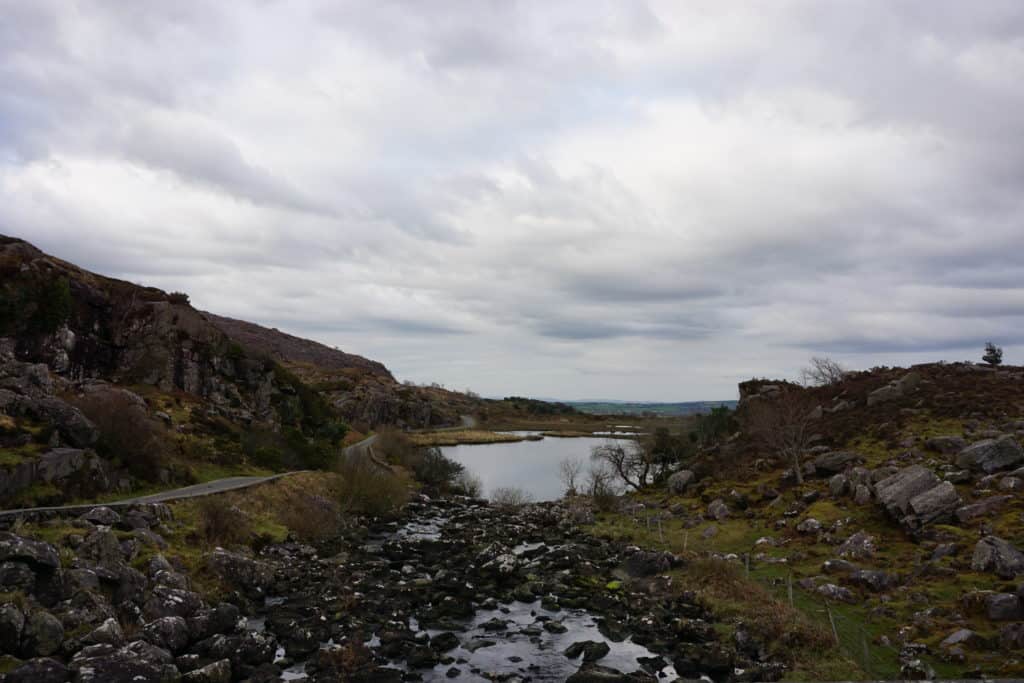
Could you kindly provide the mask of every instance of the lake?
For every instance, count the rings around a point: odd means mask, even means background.
[[[444,455],[462,464],[482,481],[486,497],[497,488],[518,488],[530,494],[535,501],[559,500],[565,492],[560,476],[560,462],[567,458],[582,463],[582,472],[578,486],[583,482],[590,465],[590,457],[593,447],[605,445],[609,439],[586,437],[563,438],[546,436],[544,440],[475,445],[461,445],[441,448]]]

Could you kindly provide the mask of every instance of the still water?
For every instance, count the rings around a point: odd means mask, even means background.
[[[485,496],[489,496],[495,488],[518,488],[530,494],[535,501],[556,500],[564,494],[564,486],[560,478],[560,462],[567,458],[582,463],[581,484],[590,465],[590,456],[593,448],[608,443],[606,438],[579,437],[575,438],[546,437],[542,440],[478,445],[461,445],[442,448],[443,453],[448,457],[462,464],[482,480]]]

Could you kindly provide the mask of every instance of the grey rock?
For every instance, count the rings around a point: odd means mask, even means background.
[[[955,631],[948,636],[940,643],[940,647],[944,648],[948,648],[956,646],[967,647],[975,647],[983,644],[984,639],[976,632],[967,628],[962,628]]]
[[[232,679],[232,669],[230,660],[225,658],[189,672],[182,676],[182,683],[230,683]]]
[[[911,465],[880,481],[875,484],[875,495],[878,502],[884,506],[889,514],[897,518],[903,518],[909,511],[909,506],[911,499],[937,486],[940,482],[937,476],[930,470],[920,465]]]
[[[606,642],[590,641],[578,641],[569,646],[564,652],[565,656],[571,659],[575,659],[583,655],[583,662],[594,662],[606,656],[610,651],[610,647]]]
[[[948,455],[958,453],[968,445],[966,440],[959,436],[951,435],[939,436],[929,438],[924,442],[927,449]]]
[[[1015,466],[1024,461],[1024,450],[1013,436],[1006,436],[998,439],[990,439],[978,442],[962,450],[956,457],[956,466],[982,472],[989,474]]]
[[[117,524],[121,521],[121,516],[111,508],[104,506],[94,508],[83,514],[80,518],[95,525],[113,526]]]
[[[170,653],[145,641],[138,640],[121,647],[104,644],[94,645],[84,648],[74,655],[69,667],[75,676],[75,683],[134,683],[142,681],[149,683],[177,683],[180,679],[180,674]]]
[[[18,654],[20,644],[26,621],[24,614],[20,608],[13,603],[0,603],[0,654]]]
[[[816,591],[821,595],[827,599],[851,603],[857,601],[854,595],[849,589],[829,583],[827,583],[817,587]]]
[[[997,495],[985,498],[975,503],[958,508],[955,512],[956,519],[962,524],[970,521],[979,517],[986,516],[999,510],[1008,502],[1013,498],[1008,495]]]
[[[999,481],[997,488],[1002,491],[1018,491],[1024,489],[1024,479],[1016,477],[1005,477]]]
[[[149,620],[167,616],[178,616],[186,618],[193,615],[204,606],[202,598],[194,592],[162,586],[155,586],[144,603],[143,612],[144,616]]]
[[[1024,608],[1022,608],[1021,600],[1016,594],[1002,593],[994,593],[985,596],[985,608],[987,618],[993,621],[1018,621],[1024,619]]]
[[[972,559],[972,569],[978,571],[991,572],[1004,579],[1011,579],[1020,573],[1024,573],[1024,554],[1007,541],[996,536],[986,536],[976,544]]]
[[[684,493],[686,489],[695,479],[695,473],[690,470],[681,470],[671,475],[668,479],[667,484],[669,491],[677,495]]]
[[[65,683],[70,680],[70,674],[68,670],[60,661],[47,657],[41,657],[28,660],[22,663],[6,675],[4,679],[5,683]]]
[[[7,561],[17,561],[27,563],[37,571],[51,571],[57,569],[60,565],[60,560],[56,548],[48,543],[24,538],[8,532],[0,532],[0,562]]]
[[[857,566],[847,560],[837,559],[831,559],[825,561],[822,566],[822,571],[827,574],[848,574],[857,570]]]
[[[33,406],[36,415],[46,421],[53,423],[64,440],[73,446],[81,448],[88,448],[96,442],[99,436],[99,432],[95,425],[76,408],[57,398],[51,396],[38,399]]]
[[[106,644],[116,646],[124,645],[125,639],[124,632],[115,618],[108,618],[99,626],[85,636],[82,640],[83,644],[89,645],[100,644]]]
[[[853,534],[843,543],[839,547],[837,551],[838,555],[843,558],[862,559],[868,559],[873,557],[876,549],[875,542],[875,538],[864,531],[860,531]]]
[[[730,514],[727,506],[722,499],[716,499],[708,506],[706,514],[707,518],[719,521],[727,518]]]
[[[58,652],[64,639],[64,630],[60,620],[48,612],[41,610],[36,610],[30,614],[26,620],[22,637],[22,652],[28,657],[46,657]]]
[[[797,525],[796,529],[799,533],[806,534],[814,534],[820,532],[822,528],[821,524],[817,519],[811,518],[807,518]]]
[[[909,511],[916,516],[918,523],[923,526],[932,523],[948,521],[953,517],[954,512],[960,505],[962,501],[955,487],[950,482],[946,481],[912,498],[909,502]]]
[[[107,567],[115,567],[124,562],[125,556],[118,538],[113,532],[108,530],[99,529],[87,535],[82,545],[76,550],[79,557],[94,562],[99,565]]]
[[[184,618],[177,616],[169,616],[156,619],[145,624],[142,629],[142,638],[155,645],[176,654],[187,645],[189,640],[189,628]]]
[[[22,562],[2,562],[0,565],[0,592],[12,592],[19,591],[25,594],[30,594],[34,592],[36,581],[36,575],[28,565]]]
[[[814,459],[813,463],[817,473],[831,475],[843,472],[848,468],[859,462],[863,461],[862,456],[856,452],[848,451],[833,451],[823,454]]]
[[[850,489],[850,482],[847,476],[843,474],[835,474],[829,481],[829,487],[830,495],[834,498],[838,498],[846,495]]]
[[[263,594],[274,578],[274,570],[273,566],[263,561],[255,560],[240,554],[217,548],[207,556],[207,564],[214,573],[230,580],[250,593]]]
[[[899,579],[895,576],[880,570],[857,570],[848,574],[847,579],[850,583],[865,588],[874,592],[883,592],[896,587],[899,583]]]
[[[870,503],[872,499],[871,492],[868,486],[864,484],[859,484],[854,491],[854,500],[855,504],[862,506]]]

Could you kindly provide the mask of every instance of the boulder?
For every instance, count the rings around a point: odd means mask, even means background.
[[[1016,594],[1002,593],[994,593],[985,596],[985,609],[987,618],[993,621],[1019,621],[1024,619],[1024,607],[1022,607],[1021,600]]]
[[[846,475],[842,474],[835,474],[829,481],[829,489],[830,495],[834,498],[839,498],[846,495],[850,489],[850,482]]]
[[[668,478],[667,485],[670,492],[677,495],[684,493],[686,489],[695,479],[695,473],[690,470],[681,470],[674,473]]]
[[[170,653],[145,641],[138,640],[121,647],[104,644],[93,645],[82,649],[72,657],[69,668],[75,674],[75,683],[133,683],[141,681],[148,683],[175,683],[180,680],[180,674]]]
[[[25,661],[8,673],[4,679],[5,683],[65,683],[71,679],[68,669],[60,662],[48,657],[41,657]]]
[[[961,451],[956,457],[956,466],[982,472],[989,474],[1015,466],[1024,461],[1024,450],[1014,436],[1005,436],[997,439],[989,439],[975,443]]]
[[[818,456],[813,462],[815,470],[818,474],[831,475],[843,472],[848,468],[859,462],[863,462],[863,458],[858,453],[850,451],[831,451]]]
[[[230,660],[225,658],[189,672],[183,675],[181,679],[182,683],[230,683],[232,679],[232,669]]]
[[[59,619],[44,610],[38,610],[31,613],[26,620],[22,636],[22,651],[26,657],[46,657],[58,652],[64,639],[64,629]]]
[[[263,594],[274,578],[274,567],[266,562],[252,559],[243,555],[225,550],[221,548],[217,548],[207,556],[207,565],[213,572],[239,586],[253,594]]]
[[[980,517],[989,515],[999,510],[1008,502],[1012,500],[1012,496],[1006,495],[997,495],[985,498],[975,503],[958,508],[955,512],[955,516],[958,522],[962,524],[966,523]]]
[[[868,486],[864,484],[859,484],[854,491],[854,500],[855,504],[862,506],[870,503],[872,498],[871,491]]]
[[[1003,650],[1018,650],[1024,648],[1024,623],[1015,623],[1002,626],[999,635],[999,643]]]
[[[148,619],[155,619],[167,616],[179,616],[185,618],[191,616],[204,606],[202,599],[198,594],[190,591],[162,586],[156,586],[151,592],[144,605],[143,610],[144,616]]]
[[[968,445],[966,440],[959,436],[948,435],[927,438],[924,445],[927,449],[948,455],[958,453]]]
[[[82,640],[83,644],[89,645],[98,644],[107,644],[115,646],[123,645],[125,641],[125,637],[122,629],[116,619],[112,618],[108,618],[99,626],[86,635]]]
[[[916,518],[918,524],[922,526],[932,523],[948,521],[953,517],[954,512],[960,505],[962,501],[955,487],[950,482],[946,481],[912,498],[909,502],[909,510]]]
[[[978,647],[984,645],[984,639],[976,632],[967,628],[962,628],[955,631],[948,636],[940,643],[940,647],[944,648],[959,647]]]
[[[819,521],[813,518],[807,518],[797,525],[796,529],[799,533],[806,534],[815,534],[821,531],[822,525]]]
[[[4,654],[17,655],[26,620],[24,614],[18,606],[11,602],[0,603],[0,655]]]
[[[121,520],[121,516],[116,512],[110,508],[105,506],[101,506],[92,509],[80,516],[80,518],[95,525],[112,526],[117,525]]]
[[[37,571],[51,571],[57,569],[60,565],[59,555],[55,547],[47,543],[24,538],[8,532],[0,532],[0,562],[7,561],[17,561],[29,564]]]
[[[99,432],[95,425],[82,414],[78,409],[62,400],[51,396],[41,398],[33,403],[33,411],[36,415],[44,420],[52,423],[58,430],[61,436],[68,444],[80,448],[88,448],[96,442],[99,436]]]
[[[721,521],[729,516],[729,510],[723,499],[716,499],[708,506],[706,514],[707,518],[712,520]]]
[[[895,576],[880,570],[856,570],[847,575],[847,580],[853,584],[865,588],[874,592],[883,592],[896,587],[899,583],[899,579]]]
[[[20,562],[2,562],[0,565],[0,592],[12,592],[19,591],[27,595],[33,593],[36,582],[36,575],[27,564]]]
[[[874,556],[876,547],[874,537],[862,531],[853,534],[844,542],[839,547],[837,551],[838,555],[843,558],[862,559],[868,559]]]
[[[54,448],[40,455],[36,464],[37,476],[45,482],[51,482],[68,478],[77,473],[91,463],[94,458],[90,458],[89,453],[85,450],[74,448]]]
[[[594,662],[606,656],[610,651],[610,647],[606,642],[592,641],[578,641],[569,646],[564,652],[565,656],[571,659],[575,659],[583,655],[583,662]]]
[[[172,653],[177,653],[187,645],[189,640],[189,629],[184,618],[177,616],[169,616],[156,619],[145,624],[142,629],[141,637],[145,640]]]
[[[118,538],[111,530],[99,529],[89,534],[78,548],[77,553],[80,558],[89,560],[101,566],[111,568],[117,567],[125,561],[125,556]]]
[[[1012,579],[1017,575],[1024,572],[1024,554],[1007,541],[996,536],[986,536],[976,544],[972,559],[972,569],[978,571],[991,572],[1004,579]]]
[[[875,495],[878,502],[884,506],[890,515],[900,519],[908,513],[911,499],[937,486],[940,482],[937,476],[930,470],[920,465],[911,465],[880,481],[875,484]]]
[[[843,602],[852,603],[856,601],[854,594],[850,590],[831,583],[826,583],[816,588],[816,592],[823,596],[824,598]]]
[[[668,571],[675,563],[675,558],[671,553],[655,551],[638,551],[627,556],[623,563],[624,569],[629,576],[636,577],[645,577],[650,576]]]

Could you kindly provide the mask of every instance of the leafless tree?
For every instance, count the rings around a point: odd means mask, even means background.
[[[607,465],[614,474],[625,484],[636,491],[650,484],[657,473],[657,465],[649,450],[645,448],[637,441],[617,440],[593,448],[591,457],[594,461]]]
[[[577,485],[580,480],[583,468],[583,464],[581,461],[569,458],[565,458],[560,463],[560,478],[566,490],[566,496],[574,496],[578,494],[578,490]]]
[[[593,505],[600,511],[612,511],[617,507],[619,490],[615,483],[615,474],[602,462],[596,462],[589,468],[586,485],[586,491]]]
[[[794,388],[785,390],[776,396],[769,398],[761,398],[745,407],[745,420],[747,432],[759,439],[779,456],[791,462],[797,484],[803,484],[802,463],[802,456],[808,450],[816,417],[814,413],[815,405],[812,399],[801,389]]]
[[[827,386],[840,382],[847,371],[839,362],[827,357],[811,357],[809,366],[801,369],[801,380],[805,385],[814,386]]]

